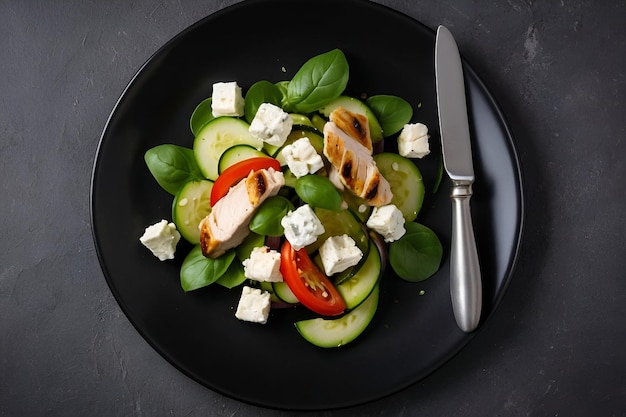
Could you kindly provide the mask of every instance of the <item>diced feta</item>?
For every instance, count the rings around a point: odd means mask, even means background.
[[[404,225],[405,221],[401,211],[393,204],[386,205],[374,208],[366,224],[371,229],[377,232],[383,237],[386,242],[391,242],[400,239],[406,232]]]
[[[284,147],[282,151],[281,151],[291,172],[298,178],[308,174],[312,174],[316,172],[324,166],[322,158],[311,144],[309,138],[305,136]]]
[[[291,117],[279,107],[270,103],[262,103],[259,107],[249,127],[249,132],[255,137],[271,145],[278,146],[282,146],[290,132],[293,124]]]
[[[326,275],[330,276],[343,271],[350,267],[359,263],[363,255],[362,251],[356,246],[356,242],[346,234],[329,237],[322,245],[319,249],[319,252]]]
[[[243,286],[242,292],[235,315],[235,317],[240,320],[263,324],[267,322],[271,305],[270,294],[269,292],[247,286]]]
[[[306,204],[290,212],[282,218],[281,223],[284,229],[284,233],[286,238],[290,243],[294,250],[298,250],[316,241],[318,236],[326,231],[320,221],[313,211],[310,206]]]
[[[265,246],[255,247],[252,251],[249,258],[245,259],[242,263],[244,268],[244,275],[249,279],[258,281],[273,282],[283,282],[283,277],[279,270],[280,264],[280,253],[275,250],[271,250]]]
[[[159,222],[147,227],[144,233],[140,238],[140,242],[152,252],[154,256],[158,257],[162,261],[174,258],[176,248],[181,236],[174,223],[168,223],[168,221],[163,219]]]
[[[211,103],[213,116],[217,117],[224,116],[244,116],[244,100],[241,89],[236,82],[219,82],[213,84],[212,101]]]
[[[407,124],[403,127],[402,131],[398,137],[398,150],[400,155],[409,158],[422,158],[430,153],[428,138],[429,140],[428,129],[423,123],[416,123],[414,124]]]

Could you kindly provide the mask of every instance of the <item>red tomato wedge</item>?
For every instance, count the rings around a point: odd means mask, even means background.
[[[311,260],[307,253],[305,248],[295,251],[289,242],[285,241],[282,246],[281,251],[281,261],[280,270],[285,282],[297,298],[304,306],[317,313],[326,316],[335,316],[344,312],[346,308],[346,304],[341,296],[328,278]]]
[[[280,162],[274,158],[268,157],[253,157],[236,163],[224,170],[218,177],[215,182],[211,191],[210,200],[210,205],[213,206],[223,197],[227,194],[230,188],[238,183],[242,179],[248,176],[251,171],[256,171],[262,169],[267,169],[272,168],[278,171],[281,169]]]

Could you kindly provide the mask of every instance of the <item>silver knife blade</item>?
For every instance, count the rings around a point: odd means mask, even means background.
[[[453,36],[449,30],[443,26],[439,26],[437,31],[435,53],[435,63],[436,81],[440,128],[445,169],[452,180],[474,181],[474,176],[469,129],[462,64],[457,45]]]
[[[451,298],[455,319],[460,329],[466,332],[471,332],[478,326],[482,308],[482,282],[470,209],[470,199],[472,195],[472,185],[475,179],[472,158],[471,144],[462,63],[457,45],[451,32],[443,26],[438,26],[435,47],[435,72],[440,131],[444,166],[452,182],[451,190],[452,210],[452,230],[450,260],[450,286]]]

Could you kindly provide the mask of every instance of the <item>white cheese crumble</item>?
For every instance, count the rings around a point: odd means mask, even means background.
[[[176,248],[181,236],[174,223],[168,223],[168,221],[163,219],[159,222],[147,227],[140,238],[140,242],[152,252],[158,259],[162,261],[174,258]]]
[[[298,178],[308,174],[312,174],[316,172],[324,166],[323,160],[322,159],[310,142],[309,138],[305,136],[284,147],[281,152],[286,161],[289,168],[294,175]]]
[[[290,243],[294,250],[298,250],[316,241],[318,236],[325,232],[325,229],[309,205],[306,204],[299,207],[294,211],[290,211],[286,216],[281,219],[281,224],[284,229],[284,233],[286,238]]]
[[[279,269],[281,260],[280,253],[265,246],[255,247],[252,251],[249,258],[245,259],[242,263],[244,268],[244,274],[246,278],[257,281],[264,282],[282,282],[283,278]]]
[[[369,228],[374,230],[380,234],[384,238],[385,242],[391,242],[400,239],[406,232],[404,225],[405,221],[401,211],[393,204],[386,205],[374,208],[366,224]]]
[[[429,140],[428,129],[423,123],[416,123],[414,124],[406,124],[398,137],[398,150],[400,155],[409,158],[422,158],[430,153],[428,138]]]
[[[352,266],[357,265],[363,256],[362,251],[356,245],[356,241],[346,234],[329,237],[322,245],[319,249],[320,256],[326,275],[329,276],[343,271]]]
[[[244,100],[241,89],[236,82],[219,82],[213,84],[212,101],[211,103],[213,116],[217,117],[224,116],[234,116],[236,117],[244,115]]]
[[[269,292],[258,289],[252,288],[248,286],[243,286],[242,293],[235,313],[235,317],[240,320],[263,324],[267,322],[271,305],[270,294]]]
[[[262,103],[259,107],[256,114],[249,127],[249,132],[255,137],[273,146],[282,146],[291,131],[293,121],[289,115],[281,108],[270,103]]]

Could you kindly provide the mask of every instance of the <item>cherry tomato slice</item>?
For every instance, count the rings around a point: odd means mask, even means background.
[[[211,191],[210,200],[211,207],[213,205],[228,193],[229,189],[242,179],[248,176],[251,171],[256,171],[262,169],[267,169],[272,168],[277,171],[281,169],[280,162],[274,158],[268,157],[253,157],[236,163],[224,170],[218,177],[215,182]]]
[[[335,316],[344,312],[346,308],[346,304],[341,296],[331,282],[321,270],[312,262],[307,253],[305,248],[295,251],[289,242],[285,241],[282,246],[281,251],[281,261],[280,270],[287,285],[298,299],[304,306],[317,313],[326,316]]]

